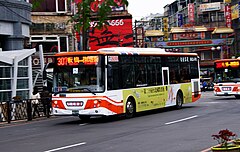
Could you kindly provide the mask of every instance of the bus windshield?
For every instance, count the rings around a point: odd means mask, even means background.
[[[82,57],[77,57],[81,59],[79,60],[77,64],[69,65],[71,64],[63,64],[64,60],[59,63],[58,61],[58,63],[54,69],[54,84],[53,82],[54,93],[63,92],[80,93],[78,92],[84,93],[88,93],[103,92],[105,87],[104,84],[104,67],[102,63],[105,63],[101,60],[100,56],[96,57],[98,58],[97,62],[91,63],[82,63]],[[66,58],[61,58],[63,59],[67,58],[66,61],[67,63],[69,59],[69,57],[64,57]]]
[[[215,74],[216,78],[216,82],[235,82],[240,81],[240,72],[239,68],[225,68],[223,69],[217,69],[216,72],[216,76]]]

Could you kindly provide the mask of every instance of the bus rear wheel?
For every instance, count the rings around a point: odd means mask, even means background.
[[[126,113],[125,114],[126,118],[132,118],[135,114],[136,108],[133,100],[129,98],[126,103]]]
[[[183,94],[180,92],[178,92],[176,98],[176,109],[181,109],[182,108],[183,100]]]

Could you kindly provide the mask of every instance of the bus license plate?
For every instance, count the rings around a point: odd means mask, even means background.
[[[231,91],[231,87],[222,87],[222,90],[225,91]]]
[[[72,110],[72,115],[78,116],[79,114],[79,110]]]

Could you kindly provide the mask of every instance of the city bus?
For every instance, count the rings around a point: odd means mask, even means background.
[[[54,115],[69,115],[77,116],[83,120],[87,120],[92,116],[100,116],[123,115],[128,118],[133,117],[136,113],[150,110],[173,106],[177,108],[181,108],[182,104],[194,102],[199,99],[201,95],[200,86],[199,58],[196,53],[175,53],[167,52],[163,49],[157,48],[139,48],[118,47],[114,48],[105,48],[94,51],[66,52],[56,54],[54,58],[52,106]]]
[[[215,76],[214,81],[214,95],[217,96],[234,96],[238,99],[240,99],[240,58],[236,58],[238,59],[226,59],[216,60],[214,63]]]

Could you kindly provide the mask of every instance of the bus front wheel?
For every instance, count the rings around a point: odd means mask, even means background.
[[[136,109],[134,108],[136,108],[133,100],[129,98],[126,103],[126,113],[125,114],[126,118],[132,118],[134,116],[135,112]]]
[[[183,100],[183,94],[180,92],[178,92],[176,98],[176,107],[177,109],[181,109],[182,108]]]

